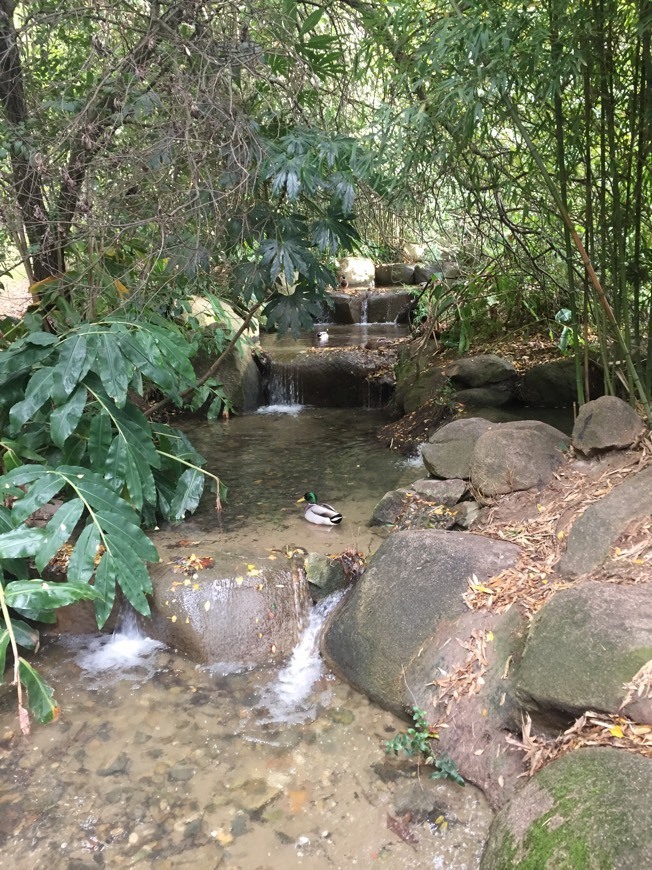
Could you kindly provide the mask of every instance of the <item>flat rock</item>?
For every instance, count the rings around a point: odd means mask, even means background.
[[[652,588],[644,584],[637,586],[623,586],[589,581],[580,585],[558,591],[537,614],[531,625],[522,660],[515,678],[515,691],[520,704],[534,716],[550,723],[563,725],[589,710],[623,715],[622,707],[627,694],[625,686],[652,657]],[[631,711],[638,721],[652,725],[652,700],[640,700]]]
[[[612,546],[632,521],[644,518],[652,512],[652,466],[629,477],[597,501],[589,505],[582,515],[573,524],[568,538],[567,547],[556,568],[562,575],[573,577],[592,572],[606,561]]]
[[[481,870],[504,870],[517,867],[544,870],[608,868],[612,870],[641,870],[652,865],[652,759],[610,747],[598,748],[588,747],[573,751],[550,763],[525,784],[495,818],[482,858]]]
[[[646,432],[646,426],[632,407],[616,396],[603,396],[598,399],[587,403],[580,408],[573,430],[572,439],[574,449],[586,455],[599,451],[609,449],[625,449],[632,446]]]
[[[412,483],[410,488],[420,495],[444,505],[451,506],[457,504],[467,491],[469,485],[466,481],[459,479],[437,480],[425,479],[421,479]]]
[[[413,264],[399,263],[392,263],[375,266],[375,283],[380,286],[390,286],[406,284],[413,284],[415,268]]]

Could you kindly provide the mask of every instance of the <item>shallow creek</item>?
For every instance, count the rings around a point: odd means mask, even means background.
[[[429,784],[427,771],[386,757],[385,741],[407,726],[325,672],[316,650],[317,636],[329,602],[315,611],[293,657],[286,667],[223,675],[218,665],[204,668],[138,635],[132,625],[116,636],[49,638],[37,663],[63,707],[58,723],[37,727],[29,738],[19,738],[13,694],[5,687],[0,695],[0,865],[23,870],[80,869],[98,867],[222,867],[228,870],[274,870],[294,867],[331,868],[377,865],[392,868],[476,868],[491,815],[479,791],[443,781],[436,784],[436,796],[403,840],[395,821]],[[217,423],[192,425],[192,439],[229,486],[229,499],[219,520],[206,499],[196,516],[183,526],[183,535],[221,541],[225,547],[263,555],[276,548],[294,545],[333,554],[351,546],[370,554],[383,538],[365,525],[376,502],[387,490],[420,477],[424,470],[377,445],[372,436],[381,419],[377,412],[283,409]],[[345,514],[341,527],[321,528],[306,523],[295,500],[310,488]]]

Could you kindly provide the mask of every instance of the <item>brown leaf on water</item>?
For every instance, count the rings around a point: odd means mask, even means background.
[[[387,827],[403,841],[413,846],[419,842],[417,838],[410,828],[411,814],[407,813],[401,817],[394,817],[387,813]]]
[[[298,814],[304,810],[308,801],[308,793],[307,789],[289,789],[288,794],[291,814]]]

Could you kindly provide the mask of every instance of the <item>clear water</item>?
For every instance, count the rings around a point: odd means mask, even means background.
[[[480,792],[450,783],[437,784],[436,809],[449,822],[443,829],[424,817],[413,819],[414,843],[404,842],[387,824],[398,816],[405,789],[421,791],[428,774],[386,756],[384,742],[406,726],[324,671],[317,652],[318,634],[331,600],[314,610],[291,659],[282,668],[230,673],[220,663],[204,668],[140,635],[133,625],[123,624],[114,636],[48,638],[36,662],[63,707],[59,721],[22,738],[17,723],[14,693],[6,682],[0,695],[0,866],[24,870],[89,870],[96,867],[214,868],[253,870],[345,868],[379,862],[389,868],[477,868],[491,815]],[[272,412],[191,427],[192,438],[229,485],[229,498],[219,518],[207,498],[196,519],[160,535],[159,544],[182,537],[218,541],[226,552],[269,553],[270,549],[294,546],[333,554],[352,546],[369,554],[383,539],[365,524],[376,501],[390,488],[420,477],[424,471],[378,445],[372,434],[383,417],[377,413],[303,409],[297,415]],[[341,527],[316,527],[306,522],[295,500],[311,488],[346,514]]]

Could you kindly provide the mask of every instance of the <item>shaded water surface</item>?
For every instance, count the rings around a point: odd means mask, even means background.
[[[89,870],[96,867],[221,868],[228,870],[274,870],[381,865],[390,868],[476,868],[491,814],[478,790],[441,782],[423,814],[413,816],[407,843],[396,831],[396,819],[418,800],[428,773],[386,758],[383,743],[405,725],[324,671],[315,647],[326,609],[314,612],[294,654],[285,667],[224,675],[218,664],[207,669],[126,629],[120,636],[48,639],[37,663],[63,707],[59,722],[37,727],[28,739],[18,735],[14,694],[6,684],[0,695],[0,866],[22,870]],[[193,440],[229,486],[229,500],[218,518],[207,496],[197,516],[173,533],[219,541],[224,548],[249,553],[290,545],[336,554],[350,545],[370,553],[382,538],[366,525],[374,505],[387,490],[420,477],[424,471],[378,445],[372,434],[382,418],[377,412],[295,409],[296,414],[274,412],[188,427]],[[324,528],[308,524],[295,500],[309,488],[336,504],[346,517],[341,526]]]
[[[387,828],[388,814],[396,819],[395,799],[402,791],[421,788],[412,768],[385,759],[384,741],[404,725],[322,671],[315,657],[304,674],[295,662],[283,672],[259,671],[222,677],[165,649],[144,650],[138,661],[132,641],[128,671],[117,668],[113,649],[94,640],[72,638],[48,643],[40,665],[64,703],[60,722],[37,728],[29,739],[18,737],[14,705],[5,693],[0,710],[0,866],[22,870],[81,869],[99,867],[221,867],[233,870],[298,867],[339,868],[379,863],[389,868],[476,868],[490,814],[478,791],[445,783],[438,787],[446,826],[416,819],[409,844]]]

